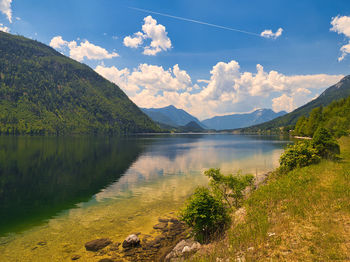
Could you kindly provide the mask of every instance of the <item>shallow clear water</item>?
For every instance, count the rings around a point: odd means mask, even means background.
[[[224,173],[232,173],[240,170],[244,173],[258,174],[271,170],[277,166],[279,157],[288,141],[275,137],[227,135],[151,135],[120,138],[73,137],[67,138],[45,137],[0,137],[0,261],[49,261],[70,261],[72,254],[80,254],[84,261],[96,261],[91,252],[85,252],[84,242],[101,237],[108,237],[115,241],[120,241],[133,232],[149,233],[159,217],[177,211],[197,186],[207,184],[207,179],[202,172],[211,167],[221,168]],[[44,245],[37,244],[45,241]]]

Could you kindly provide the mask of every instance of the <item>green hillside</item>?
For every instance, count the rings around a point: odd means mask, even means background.
[[[347,99],[343,99],[334,101],[331,104],[324,108],[323,107],[319,107],[312,110],[309,117],[300,117],[295,127],[294,131],[294,135],[304,136],[308,136],[312,137],[318,126],[323,126],[330,130],[335,136],[340,137],[344,135],[348,135],[350,130],[350,95]]]
[[[159,131],[159,127],[153,122],[123,93],[119,87],[103,78],[87,66],[64,56],[50,47],[38,42],[22,37],[0,32],[0,134],[55,134],[59,135],[66,134],[118,134]]]
[[[287,114],[270,121],[257,125],[241,129],[238,130],[243,133],[255,133],[280,132],[282,127],[287,130],[294,127],[300,117],[304,116],[308,116],[313,109],[322,106],[324,107],[328,105],[333,101],[341,99],[350,96],[350,75],[345,77],[341,81],[325,90],[319,97],[302,106]]]

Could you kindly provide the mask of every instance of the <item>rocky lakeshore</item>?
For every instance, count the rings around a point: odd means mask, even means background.
[[[153,231],[149,234],[143,234],[140,232],[134,233],[126,237],[122,243],[118,242],[114,242],[108,238],[102,238],[89,241],[85,245],[86,252],[95,252],[96,261],[102,262],[123,261],[181,261],[199,249],[200,245],[199,243],[189,238],[190,236],[190,230],[184,223],[175,218],[168,217],[166,218],[159,218],[157,224],[153,226]],[[70,259],[77,262],[82,257],[78,254],[74,254]]]
[[[203,253],[210,252],[210,245],[202,246],[191,238],[191,231],[184,223],[177,218],[170,216],[162,218],[158,218],[158,223],[153,226],[153,230],[148,234],[143,234],[141,231],[128,235],[123,242],[114,242],[108,238],[102,238],[89,241],[85,245],[86,252],[93,252],[98,262],[141,261],[184,261],[199,250]],[[270,173],[265,173],[255,177],[254,184],[246,189],[244,193],[246,198],[252,191],[256,189],[266,181]],[[233,215],[233,221],[239,221],[244,219],[245,209],[240,207]],[[80,254],[74,254],[70,259],[75,261],[81,259]]]

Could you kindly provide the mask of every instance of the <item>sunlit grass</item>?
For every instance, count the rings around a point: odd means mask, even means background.
[[[270,178],[269,182],[254,192],[245,203],[247,214],[243,223],[233,224],[227,235],[226,242],[217,243],[210,248],[210,255],[201,258],[197,261],[216,261],[222,257],[223,261],[228,258],[234,259],[243,258],[247,261],[319,261],[345,260],[350,259],[350,151],[350,137],[339,140],[342,149],[341,160],[335,162],[324,160],[319,164],[297,169],[285,174],[280,174],[276,171]]]

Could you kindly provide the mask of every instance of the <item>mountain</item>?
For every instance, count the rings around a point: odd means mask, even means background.
[[[192,121],[188,123],[184,126],[178,127],[179,131],[184,132],[202,132],[206,130],[200,126],[197,122],[193,121]]]
[[[304,136],[313,137],[318,127],[324,127],[328,129],[334,136],[339,137],[350,134],[350,97],[350,96],[346,99],[335,100],[330,104],[326,107],[319,107],[315,108],[310,112],[309,117],[302,116],[298,120],[293,131],[293,135],[300,136]]]
[[[50,47],[38,42],[22,37],[0,32],[0,133],[5,134],[91,134],[100,133],[117,134],[147,132],[153,132],[161,129],[150,119],[127,97],[119,87],[105,79],[88,66],[64,56]]]
[[[236,114],[221,116],[216,116],[212,118],[208,119],[202,121],[202,123],[209,128],[218,130],[233,129],[245,127],[265,122],[286,114],[287,112],[283,111],[276,113],[270,109],[260,109],[251,113],[241,114]]]
[[[280,128],[284,127],[288,129],[293,127],[301,116],[308,116],[313,109],[321,106],[324,107],[336,100],[346,98],[350,96],[350,74],[342,79],[336,84],[332,86],[327,89],[319,96],[315,99],[306,104],[283,116],[277,118],[273,120],[260,124],[238,130],[240,132],[246,133],[267,132],[273,131],[279,132]]]
[[[184,126],[193,121],[203,128],[205,128],[201,122],[195,117],[191,115],[185,111],[177,108],[172,105],[169,106],[161,108],[142,108],[142,111],[149,116],[152,120],[162,124],[175,127]]]

